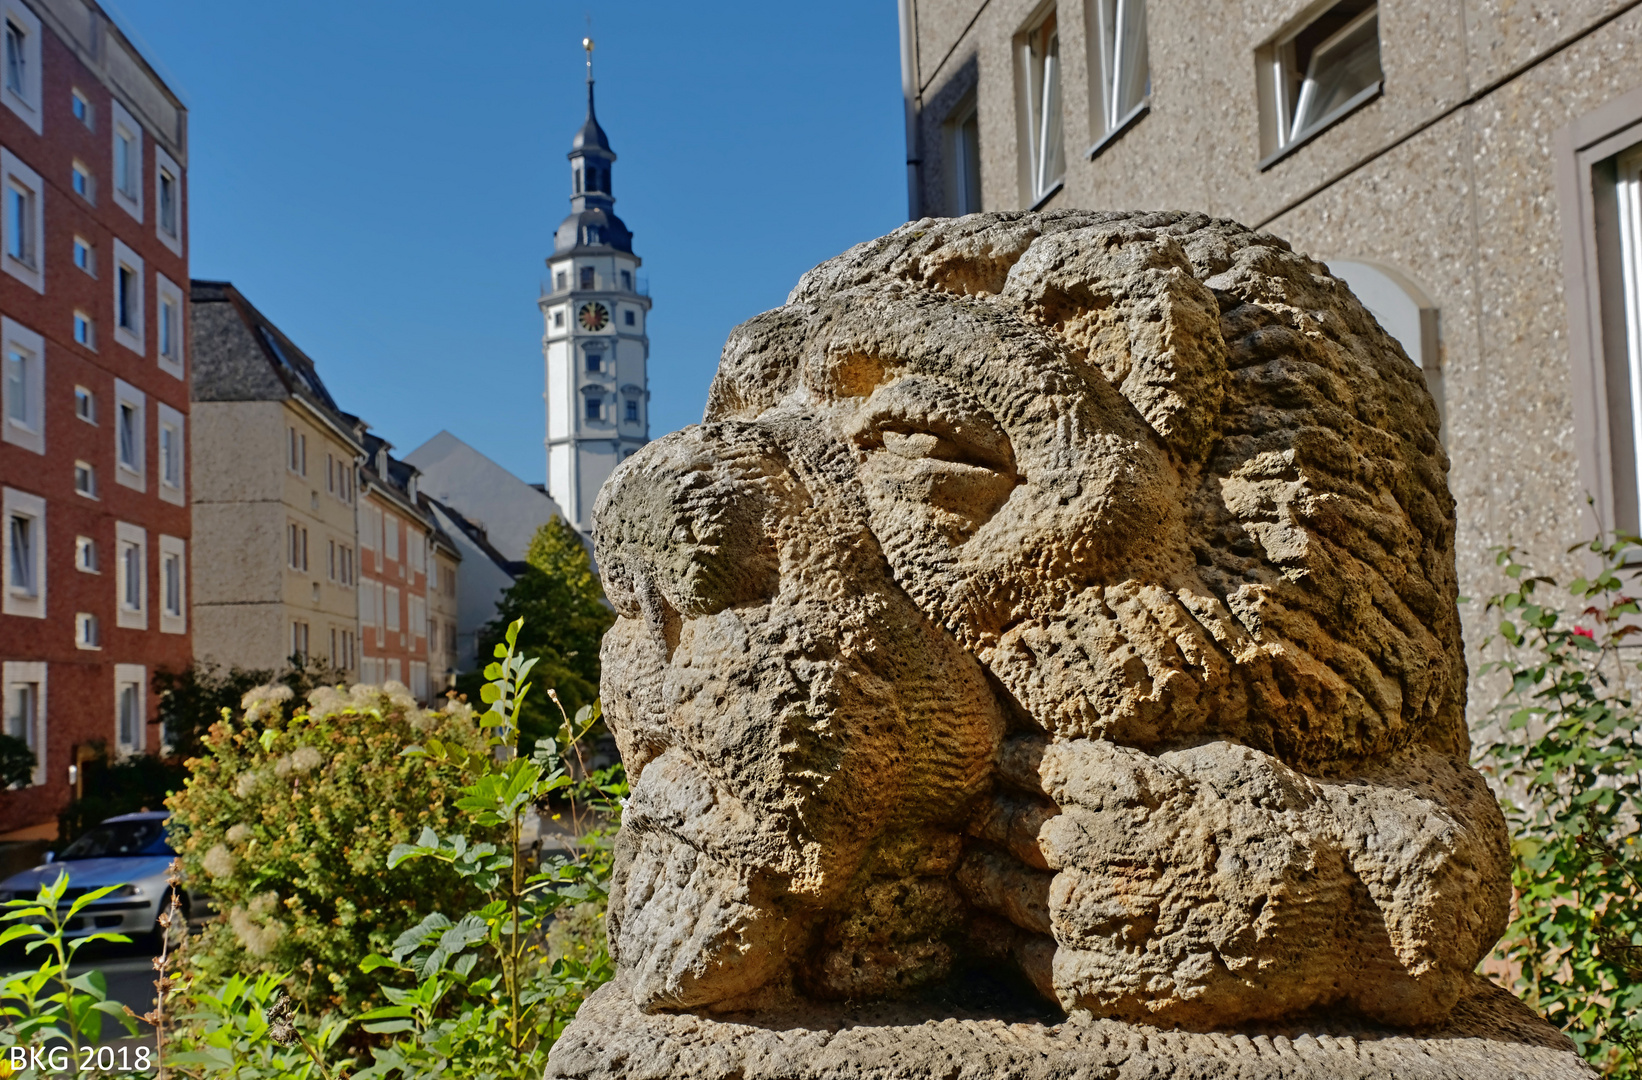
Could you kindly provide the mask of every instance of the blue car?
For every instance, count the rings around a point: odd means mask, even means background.
[[[166,879],[176,855],[168,842],[166,824],[170,811],[130,813],[105,820],[74,841],[55,860],[48,854],[46,863],[0,881],[0,901],[35,898],[42,884],[54,882],[59,874],[68,873],[70,881],[64,896],[64,903],[104,885],[121,886],[71,919],[66,929],[69,938],[101,931],[134,935],[158,935],[158,917],[169,902],[172,887]],[[179,896],[186,918],[189,897],[184,891]]]

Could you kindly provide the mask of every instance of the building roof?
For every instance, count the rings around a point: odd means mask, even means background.
[[[528,569],[529,563],[523,560],[510,560],[491,543],[484,528],[468,519],[451,506],[428,496],[420,496],[430,507],[462,533],[465,539],[476,547],[500,569],[515,580]]]
[[[539,486],[529,484],[447,431],[442,431],[406,455],[406,461],[421,473],[419,489],[452,509],[487,536],[487,541],[499,550],[506,561],[523,560],[539,527],[553,519],[566,517],[556,502]]]
[[[192,352],[190,392],[193,401],[274,401],[296,399],[309,406],[342,435],[357,444],[357,419],[342,411],[320,377],[315,362],[246,298],[231,282],[196,280],[191,282]]]
[[[594,85],[589,65],[587,116],[572,141],[572,148],[567,155],[571,161],[590,157],[599,165],[590,169],[578,168],[577,176],[599,175],[601,187],[574,191],[571,198],[572,210],[555,232],[554,257],[579,254],[632,253],[632,233],[614,212],[609,178],[613,163],[617,158],[602,127],[597,120],[594,108]]]

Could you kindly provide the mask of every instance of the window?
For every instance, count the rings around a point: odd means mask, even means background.
[[[625,420],[630,423],[635,423],[639,422],[639,408],[637,400],[628,400],[625,404]]]
[[[71,93],[71,108],[73,117],[89,129],[93,126],[92,107],[87,97],[76,88]]]
[[[566,271],[561,270],[556,273],[556,291],[564,291],[568,285]]]
[[[589,394],[584,397],[585,419],[597,421],[603,419],[603,399],[595,395]]]
[[[158,192],[159,227],[166,234],[174,237],[178,234],[177,217],[177,182],[173,173],[169,170],[161,167],[157,186]]]
[[[46,504],[43,498],[7,487],[3,489],[3,516],[5,535],[3,598],[0,608],[6,615],[45,618],[46,580]]]
[[[401,682],[402,665],[400,660],[396,659],[390,659],[385,662],[387,681],[396,682]]]
[[[90,316],[81,311],[75,311],[73,317],[73,335],[75,342],[89,349],[95,349],[95,336],[94,323]]]
[[[562,308],[554,310],[553,317],[553,326],[556,328],[562,328],[564,325],[564,311]]]
[[[25,43],[28,36],[15,22],[8,18],[5,23],[4,38],[4,84],[7,91],[22,96],[25,91],[27,47]]]
[[[288,468],[293,472],[306,476],[307,472],[306,461],[306,433],[299,432],[294,426],[288,428],[289,442],[289,449]]]
[[[95,395],[84,386],[75,386],[75,413],[78,418],[92,424],[96,423]]]
[[[975,99],[972,95],[959,105],[944,127],[946,155],[945,183],[951,193],[948,210],[953,217],[982,211],[978,111]]]
[[[595,272],[593,267],[589,266],[583,266],[580,271],[581,288],[586,289],[590,289],[594,287],[595,279]]]
[[[146,712],[145,689],[147,681],[145,668],[138,665],[116,664],[115,671],[116,744],[122,754],[139,753],[144,747],[146,739]]]
[[[623,269],[620,273],[622,288],[631,292],[632,286],[632,276],[631,271]]]
[[[1260,95],[1262,108],[1262,148],[1266,155],[1261,166],[1268,166],[1380,92],[1383,83],[1375,0],[1342,0],[1297,30],[1258,51],[1256,60],[1263,73]]]
[[[182,323],[183,301],[181,289],[163,275],[155,274],[157,332],[157,350],[159,367],[180,380],[184,375],[183,355],[185,335]]]
[[[182,229],[184,220],[182,183],[183,171],[157,140],[154,147],[154,185],[156,204],[156,236],[174,254],[182,255]]]
[[[88,168],[79,161],[75,161],[72,166],[72,188],[75,193],[89,202],[94,202],[94,190],[92,177]]]
[[[1145,112],[1149,95],[1149,65],[1146,18],[1146,0],[1086,0],[1091,17],[1087,24],[1096,30],[1096,54],[1092,63],[1091,114],[1098,119],[1090,126],[1097,142],[1091,149],[1091,155]]]
[[[116,623],[120,628],[147,629],[147,533],[143,528],[124,522],[116,522],[116,580],[117,600]]]
[[[420,661],[411,661],[409,665],[410,681],[410,690],[416,699],[424,702],[428,700],[428,674],[427,663]]]
[[[1059,55],[1059,40],[1056,16],[1052,9],[1048,16],[1026,32],[1022,52],[1022,60],[1026,73],[1028,138],[1024,142],[1028,151],[1028,192],[1034,207],[1047,200],[1062,185],[1065,165]]]
[[[389,586],[385,588],[384,601],[385,626],[388,631],[396,632],[401,629],[400,589]]]
[[[293,522],[288,525],[288,565],[292,570],[307,571],[309,567],[308,558],[308,531],[304,525]]]
[[[101,649],[100,623],[96,615],[88,613],[77,613],[75,624],[75,644],[78,649],[94,650]]]
[[[180,538],[163,535],[159,538],[161,603],[160,620],[160,632],[168,634],[181,634],[187,631],[186,606],[186,543]]]
[[[332,454],[327,453],[326,458],[326,479],[327,491],[333,494],[337,492],[337,463]]]
[[[115,267],[114,282],[115,340],[140,355],[145,351],[143,318],[144,306],[143,282],[144,278],[144,265],[142,259],[121,241],[114,238]]]
[[[11,110],[24,120],[37,135],[42,132],[41,95],[41,23],[37,16],[18,0],[4,0],[0,5],[3,16],[3,54],[0,58],[0,96]]]
[[[130,114],[115,100],[111,105],[111,125],[114,201],[139,221],[143,218],[141,174],[143,153],[141,128]]]
[[[384,554],[386,558],[397,561],[400,557],[399,550],[400,527],[398,519],[390,514],[385,514],[383,519],[384,529]]]
[[[146,490],[145,463],[145,429],[146,395],[123,380],[116,379],[115,398],[116,479],[118,483],[139,490]]]
[[[585,363],[586,371],[592,373],[599,373],[602,369],[602,353],[595,351],[590,351],[585,354]]]
[[[0,386],[4,417],[0,435],[3,441],[41,454],[45,454],[44,375],[43,362],[44,350],[42,337],[9,318],[0,320],[0,356],[4,369],[3,382]]]
[[[413,594],[407,597],[408,613],[408,624],[407,629],[413,641],[427,636],[426,621],[426,601],[424,597]]]
[[[329,580],[335,582],[341,582],[341,546],[333,540],[328,541],[327,574]]]
[[[291,629],[291,659],[301,661],[305,661],[309,655],[309,624],[305,621],[297,620],[292,622]]]
[[[180,412],[163,403],[157,403],[159,426],[159,455],[160,484],[159,495],[164,500],[179,505],[184,505],[185,456],[186,450],[185,429],[186,419]]]
[[[350,631],[333,627],[330,633],[331,645],[330,662],[333,667],[346,671],[354,668],[354,636]]]
[[[624,312],[625,325],[630,326],[636,326],[636,316],[634,311],[630,309]]]
[[[440,624],[438,619],[428,621],[428,649],[430,654],[440,652],[439,637]]]
[[[41,662],[6,661],[3,666],[4,704],[4,732],[25,744],[35,753],[35,767],[28,783],[36,786],[45,782],[45,763],[47,741],[45,736],[46,664]]]
[[[73,259],[75,266],[90,275],[95,276],[95,252],[91,243],[82,237],[75,236],[73,242]]]
[[[94,538],[79,535],[76,539],[75,556],[75,565],[79,571],[89,573],[99,573],[98,549]]]
[[[38,173],[24,164],[8,150],[0,150],[0,247],[5,271],[42,294],[45,290],[41,240],[44,230],[42,194],[44,186]]]
[[[74,466],[74,483],[75,491],[80,495],[95,499],[97,495],[97,487],[94,466],[84,461],[75,461]]]
[[[353,549],[347,545],[343,545],[340,550],[340,583],[344,585],[351,585],[355,583],[354,553]]]

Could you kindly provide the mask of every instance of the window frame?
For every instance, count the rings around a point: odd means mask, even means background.
[[[46,188],[40,175],[10,151],[0,148],[0,224],[0,265],[6,273],[28,285],[38,293],[45,293],[45,257],[44,196]],[[24,235],[21,241],[24,259],[11,253],[17,230],[12,220],[11,197],[13,191],[23,191],[26,197]]]
[[[154,148],[155,231],[161,243],[175,254],[182,255],[185,224],[183,180],[184,172],[171,155],[155,139]],[[170,231],[166,228],[163,197],[164,189],[162,178],[168,174],[172,180],[174,205],[172,209],[173,227]]]
[[[93,426],[99,426],[96,418],[97,410],[95,393],[83,385],[75,385],[75,414],[76,418]]]
[[[92,206],[96,206],[96,192],[95,175],[85,163],[76,158],[71,162],[71,190]]]
[[[75,266],[90,277],[96,278],[96,245],[78,234],[73,237],[73,261]],[[85,262],[81,262],[79,256],[82,250],[85,254]]]
[[[114,664],[114,742],[118,754],[123,757],[143,752],[146,747],[147,711],[147,675],[145,666],[129,664]],[[121,714],[126,700],[125,691],[134,687],[132,698],[136,710],[132,725],[132,739],[128,740],[121,736],[125,717]]]
[[[1090,46],[1090,115],[1100,122],[1090,124],[1095,140],[1086,152],[1087,159],[1093,159],[1149,113],[1151,91],[1147,0],[1085,0],[1085,24]],[[1138,99],[1128,103],[1120,97],[1119,86],[1125,74],[1121,61],[1124,55],[1123,43],[1132,36],[1139,38],[1138,48],[1128,55],[1146,67],[1145,88]]]
[[[98,489],[95,467],[92,463],[82,460],[75,460],[74,465],[74,489],[77,495],[94,500],[100,500]],[[83,487],[81,481],[82,473],[88,482]]]
[[[156,402],[157,419],[156,430],[156,458],[158,469],[158,494],[162,500],[181,506],[186,504],[187,472],[187,420],[185,414],[162,402]],[[171,453],[167,452],[167,432],[171,434]],[[174,462],[175,466],[174,483],[169,466]]]
[[[140,223],[144,218],[143,193],[143,145],[144,133],[142,127],[118,100],[111,101],[110,147],[112,168],[111,194],[113,201]],[[120,155],[119,147],[123,133],[130,136],[131,142],[127,160],[127,176],[122,176],[119,169]],[[121,183],[129,178],[135,189],[128,192]]]
[[[75,553],[75,569],[80,572],[97,575],[101,573],[97,542],[95,538],[79,534],[76,538]]]
[[[4,694],[3,715],[5,734],[11,734],[13,687],[33,686],[33,713],[26,740],[36,759],[28,787],[46,784],[49,742],[48,733],[48,664],[43,661],[23,661],[9,660],[0,665],[0,691]]]
[[[187,562],[186,541],[180,538],[163,534],[159,538],[159,580],[161,595],[159,629],[162,634],[185,634],[188,628],[187,583]],[[172,606],[171,571],[175,566],[177,604],[174,611]]]
[[[116,627],[146,631],[149,622],[148,537],[146,528],[127,522],[115,521],[116,544],[115,549],[115,597]],[[136,565],[140,570],[136,582],[132,582],[133,552]],[[137,604],[133,607],[129,601],[134,594]]]
[[[46,451],[45,370],[45,342],[43,336],[8,317],[0,317],[0,441],[43,455]],[[13,417],[16,406],[11,364],[14,351],[22,356],[24,381],[22,409],[25,419]]]
[[[1015,38],[1019,85],[1017,100],[1027,137],[1019,142],[1025,154],[1022,164],[1022,186],[1030,210],[1038,210],[1064,188],[1066,171],[1065,134],[1066,126],[1063,66],[1061,62],[1058,11],[1055,2],[1039,8]],[[1050,35],[1039,58],[1037,39],[1047,31]],[[1058,147],[1059,170],[1052,169]],[[1054,127],[1054,141],[1048,137]]]
[[[95,130],[94,117],[94,105],[86,95],[76,87],[71,87],[71,115],[88,130]]]
[[[147,399],[145,393],[122,379],[116,378],[114,392],[114,428],[116,468],[115,477],[117,483],[137,491],[146,491],[146,465]],[[136,451],[135,463],[127,460],[124,427],[127,410],[134,419],[136,427],[131,432],[130,447]]]
[[[75,616],[75,644],[77,649],[88,651],[100,651],[102,647],[100,620],[95,613],[77,612]]]
[[[72,312],[73,325],[72,338],[76,344],[93,352],[97,351],[95,321],[93,317],[82,310],[77,309]],[[82,338],[82,326],[85,332]]]
[[[1367,6],[1313,47],[1305,72],[1296,72],[1295,43],[1307,30],[1352,0],[1331,0],[1311,6],[1265,44],[1256,49],[1257,93],[1260,115],[1260,171],[1267,170],[1382,95],[1385,83],[1383,58],[1378,29],[1378,0],[1372,0]],[[1312,84],[1311,69],[1320,53],[1368,21],[1375,22],[1376,59],[1380,77],[1301,130],[1293,126],[1308,84]]]
[[[140,356],[146,355],[145,313],[145,265],[143,259],[122,241],[114,236],[114,272],[111,276],[114,309],[113,340]],[[135,297],[129,297],[124,294],[125,280],[122,271],[128,272],[135,287]],[[128,326],[122,323],[122,316],[129,313],[134,323]]]
[[[26,123],[35,134],[41,134],[43,129],[43,110],[41,106],[42,80],[42,21],[21,0],[0,0],[0,23],[13,22],[24,36],[23,75],[19,89],[14,89],[8,71],[0,71],[0,100]],[[0,65],[10,64],[0,48]]]
[[[163,274],[155,272],[156,361],[161,370],[180,380],[185,379],[186,365],[185,352],[187,339],[185,298],[181,289]],[[168,309],[173,330],[169,353],[165,340]]]
[[[0,492],[0,510],[3,514],[3,533],[0,537],[5,549],[0,554],[0,614],[45,619],[47,611],[47,569],[46,550],[48,541],[46,500],[40,496],[5,486]],[[32,565],[32,582],[20,586],[14,580],[14,521],[18,518],[28,518],[31,523],[26,558]]]

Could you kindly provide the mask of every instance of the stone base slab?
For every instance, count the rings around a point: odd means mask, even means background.
[[[783,1012],[721,1016],[639,1012],[622,977],[593,993],[552,1050],[546,1076],[566,1080],[1066,1080],[1585,1080],[1595,1076],[1565,1037],[1510,994],[1481,979],[1441,1028],[1417,1033],[1393,1032],[1348,1019],[1325,1018],[1235,1032],[1191,1033],[1077,1016],[1057,1023],[1009,1022],[907,1002],[835,1007],[808,1005]]]

